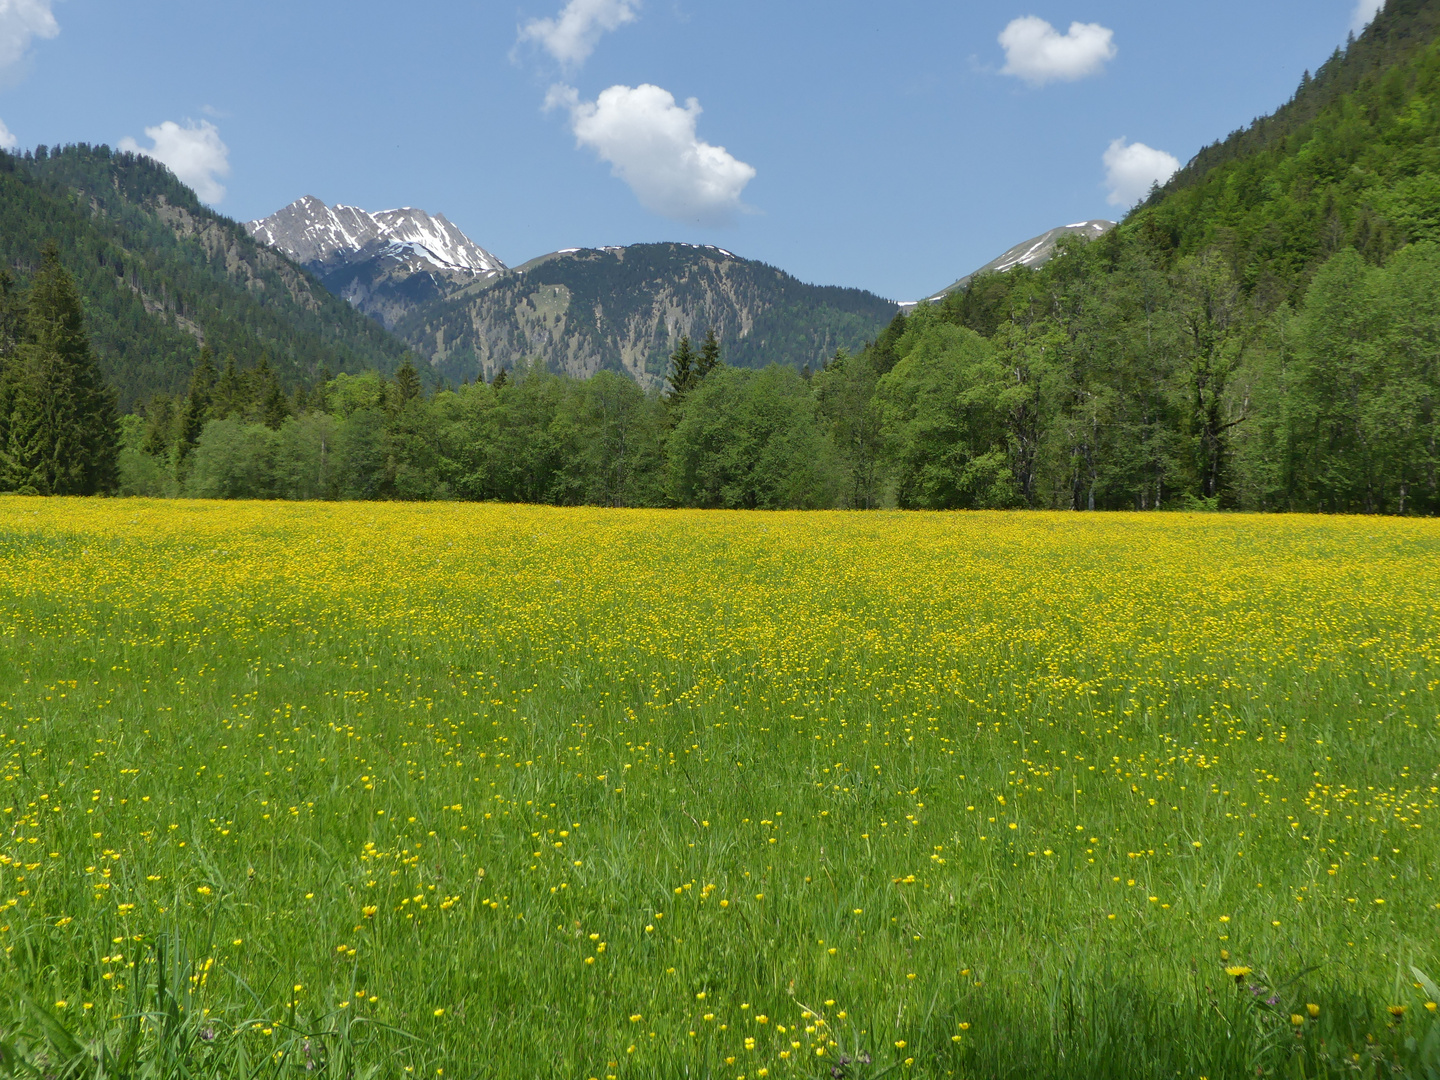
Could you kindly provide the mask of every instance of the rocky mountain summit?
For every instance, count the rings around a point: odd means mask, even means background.
[[[314,272],[330,291],[390,328],[415,307],[450,295],[467,286],[496,279],[508,270],[504,263],[475,243],[442,214],[432,215],[415,207],[373,212],[342,205],[332,207],[308,195],[267,218],[245,225],[252,238],[276,249]]]

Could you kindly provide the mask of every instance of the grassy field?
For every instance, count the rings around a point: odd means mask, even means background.
[[[1440,977],[1440,528],[1434,521],[1221,516],[717,514],[440,506],[172,503],[0,499],[0,1075],[34,1062],[49,1077],[100,1059],[107,1076],[662,1077],[1087,1077],[1422,1076],[1440,1065],[1433,976]]]

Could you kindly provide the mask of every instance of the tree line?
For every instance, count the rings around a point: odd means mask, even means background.
[[[712,334],[698,350],[684,339],[672,358],[666,393],[649,393],[608,370],[582,381],[524,365],[494,381],[427,392],[409,360],[394,377],[342,375],[288,396],[265,365],[243,372],[201,357],[188,395],[152,402],[145,417],[126,418],[121,487],[128,493],[228,498],[484,499],[533,503],[764,509],[829,507],[1131,509],[1191,508],[1417,514],[1438,510],[1435,402],[1440,398],[1440,246],[1411,244],[1380,265],[1346,247],[1318,269],[1301,305],[1259,311],[1221,257],[1211,252],[1162,265],[1139,233],[1118,232],[1096,242],[1073,241],[1047,267],[979,278],[969,290],[901,316],[870,346],[854,355],[841,352],[819,372],[728,367]]]

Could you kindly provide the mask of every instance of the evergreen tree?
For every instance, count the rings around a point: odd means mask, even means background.
[[[169,396],[161,394],[151,399],[145,409],[145,433],[141,448],[145,453],[155,457],[160,457],[168,452],[175,440],[174,435],[175,403]]]
[[[722,364],[721,346],[712,327],[708,329],[695,366],[696,382],[702,381],[708,375]]]
[[[12,352],[21,339],[23,322],[23,304],[13,276],[6,270],[0,268],[0,359]]]
[[[697,366],[697,358],[693,350],[689,336],[685,335],[681,337],[677,348],[670,358],[670,369],[668,380],[671,390],[666,399],[673,406],[679,406],[698,383]]]
[[[494,378],[491,384],[493,390],[497,391],[504,387],[508,381],[508,377],[506,369],[502,368]]]
[[[250,402],[250,396],[248,382],[238,368],[235,355],[231,352],[226,359],[226,365],[214,392],[211,408],[212,419],[224,419],[237,414],[244,414]]]
[[[395,374],[394,395],[397,409],[402,409],[410,402],[420,397],[423,390],[419,373],[413,364],[411,356],[407,354],[402,364]]]
[[[278,431],[290,414],[289,403],[276,374],[269,364],[268,357],[262,356],[261,361],[252,375],[252,382],[254,387],[253,398],[260,422],[272,430]]]
[[[189,384],[189,390],[180,414],[177,444],[177,457],[180,462],[185,460],[198,442],[203,429],[211,414],[211,407],[217,387],[218,377],[210,349],[203,346]]]
[[[88,495],[110,493],[118,487],[119,424],[113,392],[104,384],[91,350],[80,299],[73,280],[61,263],[57,245],[47,244],[27,298],[24,337],[14,363],[12,407],[3,464],[5,483],[16,491],[52,495]]]

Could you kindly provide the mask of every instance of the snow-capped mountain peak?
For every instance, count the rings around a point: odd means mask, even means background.
[[[308,195],[267,218],[247,224],[246,229],[255,239],[278,249],[291,258],[320,272],[387,254],[415,257],[443,271],[489,277],[506,271],[505,264],[471,240],[441,214],[432,215],[415,208],[402,208],[374,213],[346,205],[329,206],[319,199]]]

